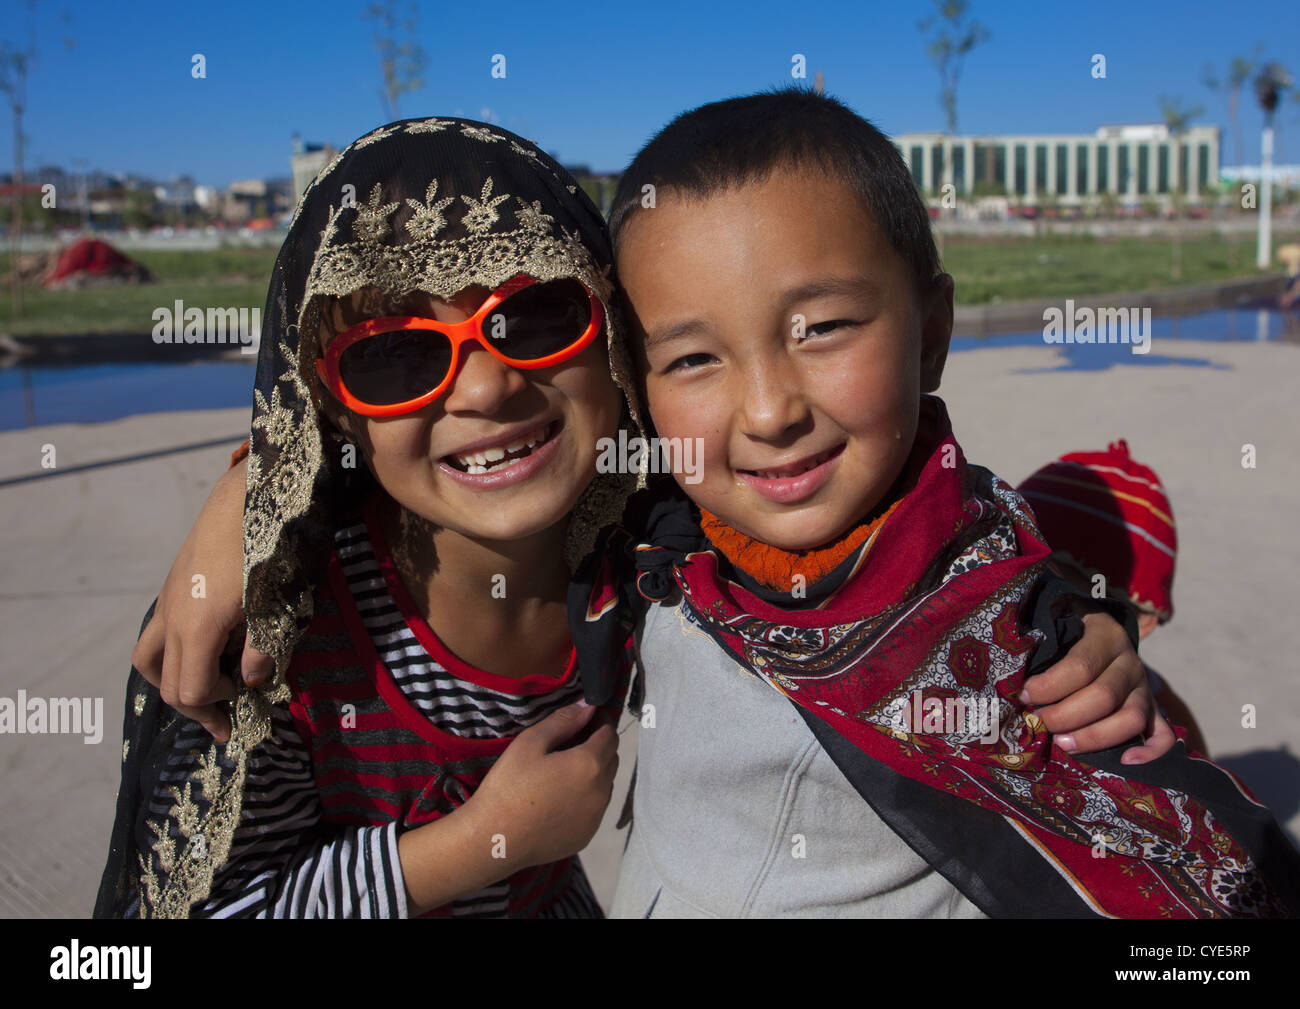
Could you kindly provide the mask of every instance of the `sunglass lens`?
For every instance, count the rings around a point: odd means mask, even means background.
[[[565,349],[579,340],[590,324],[591,308],[587,290],[577,280],[566,279],[533,284],[508,297],[483,320],[483,333],[504,356],[519,361],[537,360]]]
[[[358,341],[347,348],[339,357],[339,371],[344,384],[352,395],[364,403],[380,406],[404,402],[420,397],[437,387],[447,376],[451,361],[451,344],[443,334],[428,330],[399,330],[374,335]]]

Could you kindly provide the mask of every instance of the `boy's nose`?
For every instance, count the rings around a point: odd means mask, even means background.
[[[798,385],[781,369],[759,366],[749,374],[740,391],[742,399],[740,410],[745,433],[752,437],[766,441],[778,441],[788,436],[792,429],[806,422],[810,416],[807,401]]]

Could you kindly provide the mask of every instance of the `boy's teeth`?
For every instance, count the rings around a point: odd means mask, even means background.
[[[767,479],[780,479],[794,477],[814,468],[823,462],[830,453],[823,453],[804,463],[776,469],[755,471],[758,476]]]
[[[498,447],[485,449],[481,456],[488,462],[494,462],[504,459],[507,453],[506,449]]]

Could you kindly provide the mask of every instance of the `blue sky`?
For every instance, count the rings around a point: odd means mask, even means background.
[[[751,2],[717,7],[706,2],[582,5],[485,0],[472,5],[422,4],[417,34],[430,59],[424,88],[401,99],[401,116],[446,114],[488,119],[534,140],[567,163],[618,171],[658,127],[689,106],[790,82],[791,56],[804,53],[809,73],[824,72],[827,89],[890,133],[942,128],[937,79],[916,24],[930,4]],[[26,164],[71,164],[78,157],[105,171],[142,173],[165,179],[185,172],[203,183],[222,186],[234,179],[287,175],[292,133],[340,147],[383,121],[379,67],[361,0],[299,4],[267,2],[44,2],[35,15],[38,57],[29,81]],[[1089,2],[1067,4],[973,0],[972,10],[993,36],[969,57],[959,91],[959,132],[1091,132],[1100,123],[1158,121],[1157,95],[1169,94],[1206,109],[1198,121],[1227,126],[1224,100],[1200,83],[1207,61],[1220,67],[1264,42],[1266,55],[1300,71],[1300,4],[1279,2]],[[1280,121],[1278,160],[1300,161],[1300,102],[1290,101]],[[1257,160],[1260,114],[1248,89],[1242,100],[1247,160]],[[22,41],[25,0],[6,0],[0,39]],[[0,171],[12,165],[12,127],[7,107],[0,105]],[[1105,54],[1108,77],[1097,81],[1090,74],[1092,54]],[[77,48],[65,52],[59,41],[63,9]],[[496,52],[506,55],[506,79],[492,79],[491,60]],[[191,78],[192,54],[206,56],[207,79]],[[1232,139],[1225,133],[1223,162],[1232,162]]]

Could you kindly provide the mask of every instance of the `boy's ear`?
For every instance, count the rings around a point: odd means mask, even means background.
[[[932,393],[938,391],[949,348],[954,318],[954,281],[950,274],[942,273],[935,277],[922,303],[921,393]]]

